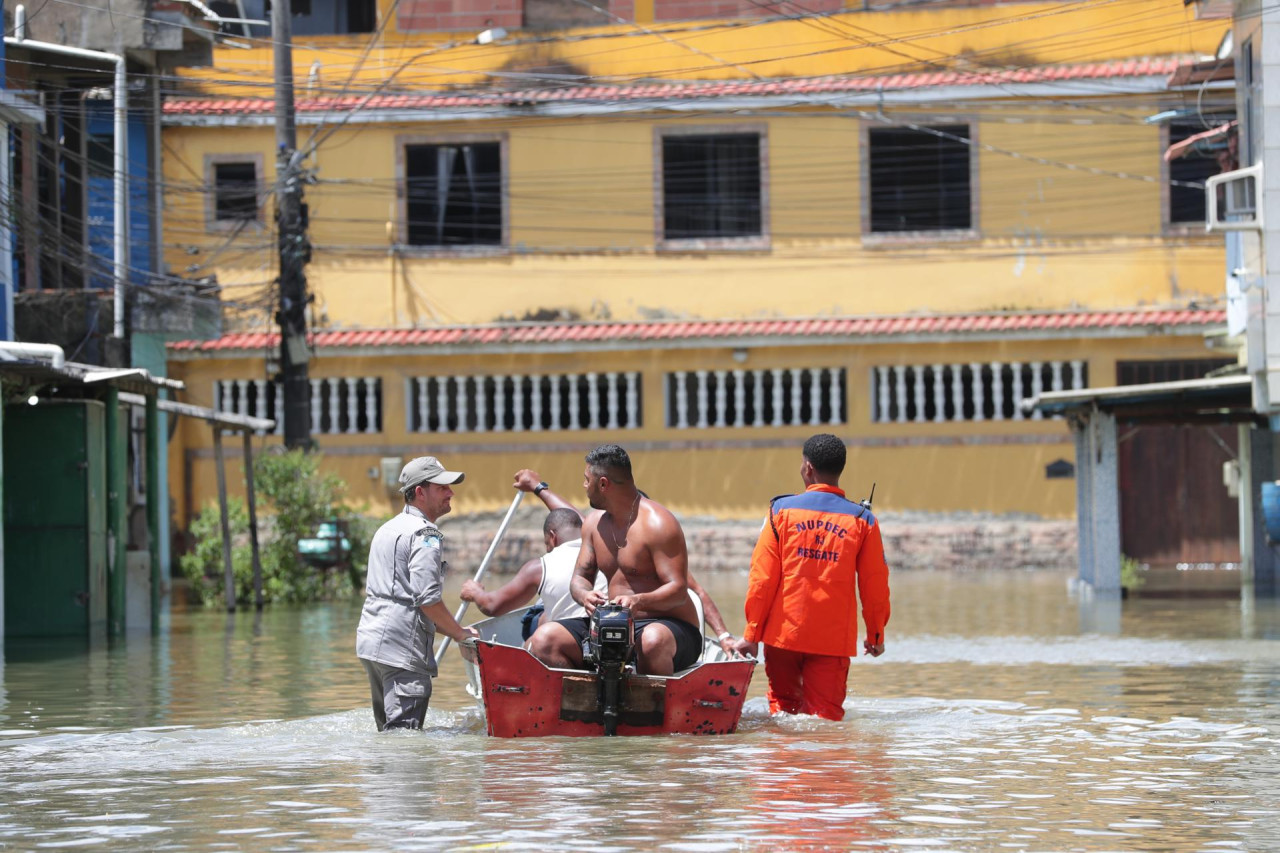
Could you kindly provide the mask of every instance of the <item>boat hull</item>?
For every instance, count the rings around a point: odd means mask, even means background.
[[[468,649],[472,690],[483,709],[488,735],[499,737],[598,736],[605,734],[599,699],[599,676],[587,671],[549,668],[521,647],[483,640]],[[629,675],[622,688],[622,712],[616,729],[619,736],[673,734],[707,735],[728,734],[736,730],[756,661],[748,659],[703,662],[673,677]]]

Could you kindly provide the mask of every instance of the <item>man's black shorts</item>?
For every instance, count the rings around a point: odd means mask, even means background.
[[[645,626],[655,622],[665,625],[674,635],[676,642],[676,651],[673,662],[673,670],[677,672],[693,665],[703,652],[703,637],[696,627],[682,620],[665,618],[667,619],[648,619],[636,620],[634,624],[634,643],[638,647],[640,634]],[[589,634],[589,616],[558,620],[558,624],[564,626],[573,636],[576,642],[580,647]]]

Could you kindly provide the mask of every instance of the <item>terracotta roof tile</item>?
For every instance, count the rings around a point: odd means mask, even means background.
[[[404,93],[373,96],[366,102],[361,96],[301,98],[295,103],[298,113],[334,111],[360,107],[365,110],[420,109],[447,107],[496,107],[568,101],[619,101],[664,98],[694,99],[741,96],[779,96],[876,90],[897,90],[951,86],[975,86],[1174,74],[1182,61],[1177,57],[973,71],[946,71],[878,76],[836,76],[753,81],[694,82],[663,84],[602,85],[533,89],[508,92]],[[165,115],[271,114],[275,106],[271,99],[243,98],[176,98],[165,101]]]
[[[310,338],[316,348],[335,348],[522,343],[601,342],[732,339],[754,337],[891,337],[1036,330],[1081,330],[1176,327],[1207,328],[1225,323],[1225,311],[1213,309],[1149,309],[1120,311],[1038,312],[983,314],[838,317],[817,319],[574,323],[526,323],[403,329],[374,329],[318,331]],[[185,352],[251,351],[279,347],[278,334],[263,332],[231,333],[213,341],[183,341],[170,344],[171,350]]]

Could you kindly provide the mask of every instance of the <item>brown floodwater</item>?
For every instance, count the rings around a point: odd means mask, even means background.
[[[1084,601],[1068,592],[1069,571],[903,574],[893,577],[893,613],[883,658],[854,660],[844,722],[768,716],[762,670],[757,672],[738,734],[719,737],[501,740],[485,737],[454,650],[441,670],[425,732],[378,735],[373,729],[364,675],[352,654],[359,601],[227,616],[212,611],[174,610],[162,636],[136,635],[114,644],[8,641],[0,670],[0,849],[297,850],[860,850],[1211,851],[1280,849],[1280,612],[1275,601],[1244,599]],[[703,577],[735,629],[741,627],[742,575]]]

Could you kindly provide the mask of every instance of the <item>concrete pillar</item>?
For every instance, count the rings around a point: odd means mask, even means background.
[[[1088,414],[1076,432],[1077,458],[1077,486],[1080,568],[1080,579],[1090,585],[1094,594],[1100,597],[1118,597],[1120,593],[1120,533],[1116,418],[1109,413],[1096,410]]]

